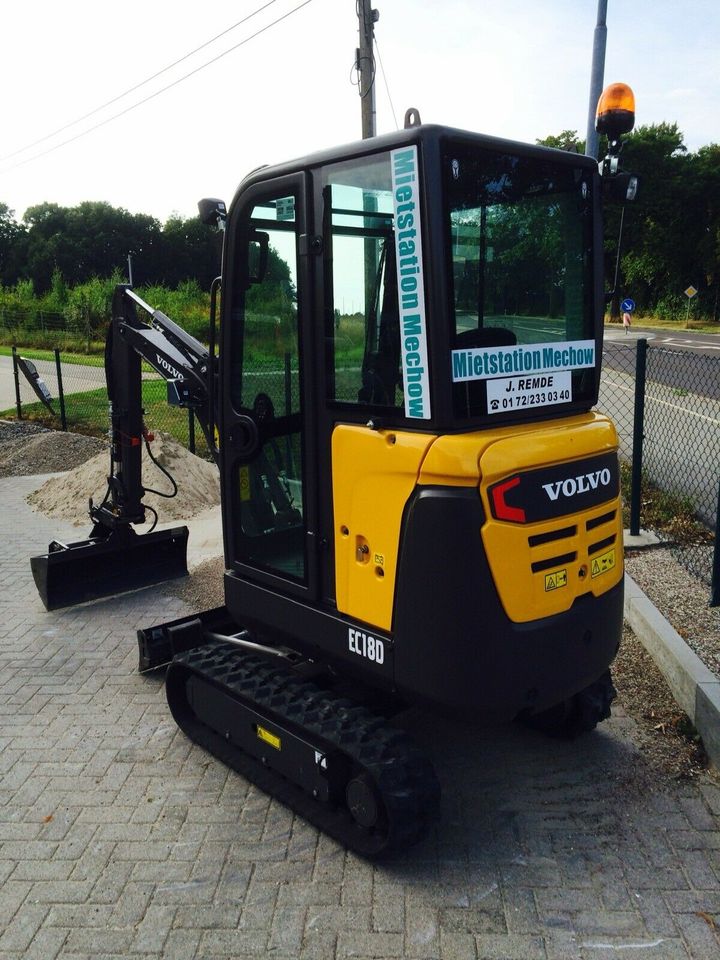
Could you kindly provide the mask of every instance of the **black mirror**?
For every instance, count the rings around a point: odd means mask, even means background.
[[[636,198],[639,185],[638,177],[626,172],[620,172],[603,177],[602,185],[603,193],[603,199],[610,202],[623,204],[632,201]]]
[[[216,226],[223,230],[227,215],[227,210],[224,201],[214,198],[203,198],[198,203],[199,216],[202,223],[211,226]]]
[[[269,254],[269,234],[263,231],[253,230],[250,234],[248,244],[248,285],[260,283],[264,280],[267,270]]]

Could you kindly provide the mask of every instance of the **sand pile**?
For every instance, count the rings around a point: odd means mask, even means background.
[[[167,434],[157,433],[151,447],[154,457],[174,478],[178,487],[177,495],[169,500],[150,493],[145,494],[144,501],[159,513],[159,522],[187,519],[219,503],[219,474],[216,466],[195,456]],[[96,505],[101,502],[105,494],[109,469],[109,452],[105,451],[60,477],[53,477],[28,497],[28,503],[35,509],[49,516],[79,524],[88,524],[88,498],[92,497]],[[165,492],[171,492],[171,484],[150,459],[143,448],[143,485]]]

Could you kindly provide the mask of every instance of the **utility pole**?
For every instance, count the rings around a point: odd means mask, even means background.
[[[595,120],[598,101],[603,89],[605,58],[607,34],[606,18],[607,14],[607,0],[598,0],[597,22],[594,34],[588,114],[585,155],[598,159],[599,137],[595,129]]]
[[[362,138],[367,139],[376,136],[375,84],[374,34],[374,24],[379,18],[379,11],[372,9],[371,0],[357,0],[359,46],[356,50],[356,65],[361,103]],[[366,235],[364,242],[364,308],[366,325],[371,324],[375,301],[379,255],[379,245],[376,237]],[[372,193],[363,191],[363,210],[371,214],[377,211],[377,199]],[[364,229],[371,230],[377,229],[377,221],[372,217],[364,217]]]
[[[375,64],[373,47],[374,35],[374,24],[379,18],[379,11],[372,9],[371,0],[358,0],[357,7],[359,26],[359,46],[356,51],[356,68],[358,73],[361,102],[362,139],[374,137],[376,133],[375,86]]]

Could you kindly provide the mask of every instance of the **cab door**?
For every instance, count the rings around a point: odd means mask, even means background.
[[[306,385],[311,382],[308,334],[311,258],[307,256],[307,184],[305,175],[299,174],[254,184],[242,193],[230,212],[223,289],[221,463],[225,551],[228,567],[243,577],[285,593],[312,599],[318,590],[314,546],[316,484],[308,469],[316,439],[311,434]]]

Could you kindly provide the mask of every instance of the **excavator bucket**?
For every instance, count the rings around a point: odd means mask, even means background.
[[[49,544],[48,553],[31,558],[31,568],[36,585],[46,609],[53,610],[155,584],[187,574],[187,552],[188,530],[184,525],[139,536],[129,527],[114,529],[106,536],[92,536],[87,540],[66,544],[54,541]]]

